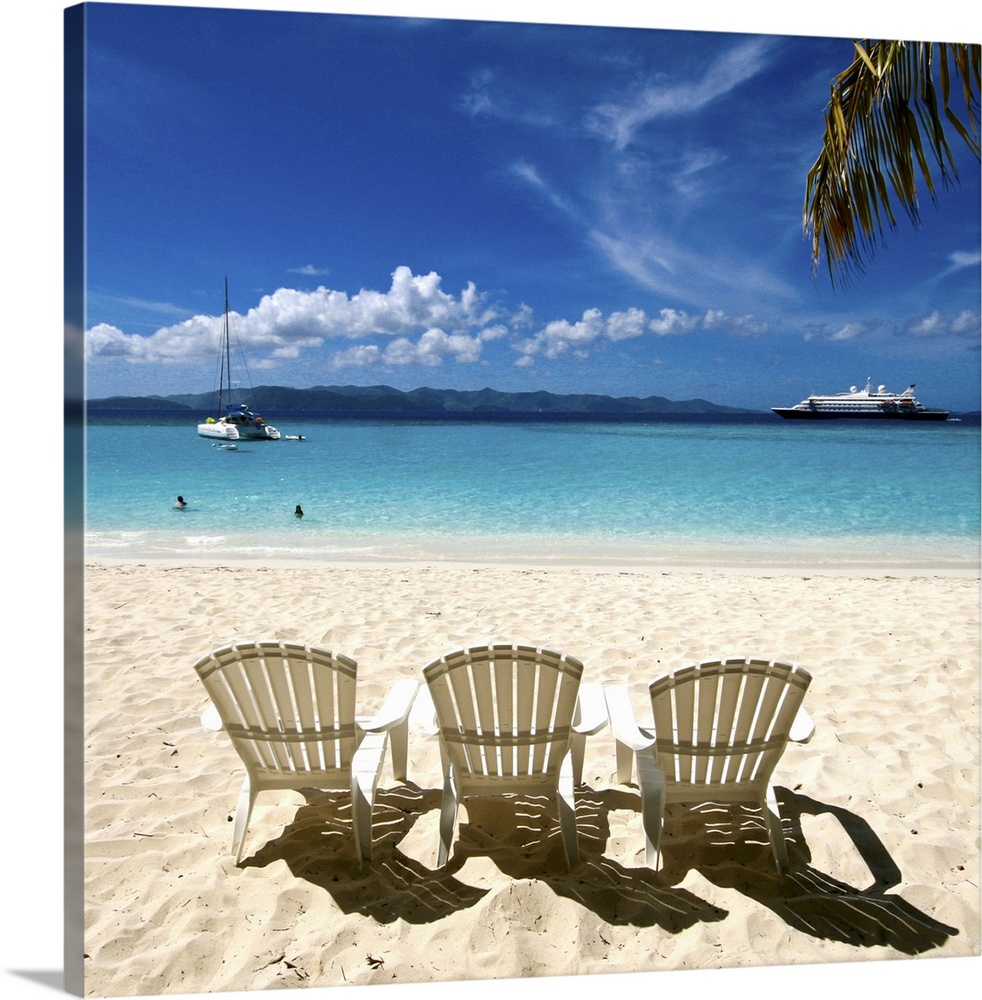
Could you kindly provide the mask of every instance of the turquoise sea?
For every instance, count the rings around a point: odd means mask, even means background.
[[[239,443],[237,451],[223,450],[195,434],[195,419],[162,422],[152,417],[90,421],[85,430],[85,553],[96,558],[228,561],[466,560],[553,564],[802,566],[881,570],[895,565],[978,569],[980,545],[980,429],[978,423],[912,424],[852,422],[806,423],[764,419],[748,422],[473,422],[283,418],[271,420],[285,433],[306,439]],[[179,493],[189,502],[184,510],[173,507]]]

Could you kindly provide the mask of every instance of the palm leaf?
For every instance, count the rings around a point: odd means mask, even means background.
[[[822,148],[805,181],[804,228],[811,241],[813,269],[825,258],[833,285],[837,277],[861,270],[884,240],[885,229],[896,227],[896,202],[915,226],[919,224],[919,187],[922,183],[932,201],[936,201],[935,173],[946,188],[959,179],[945,126],[949,126],[979,158],[980,45],[906,42],[893,40],[855,42],[854,61],[831,82]],[[958,92],[965,108],[953,108],[953,93]],[[961,88],[952,88],[952,73],[961,81]]]

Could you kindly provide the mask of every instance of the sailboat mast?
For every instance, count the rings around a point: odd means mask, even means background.
[[[230,341],[229,326],[228,281],[226,276],[224,284],[225,297],[224,304],[224,318],[223,337],[224,343],[223,376],[220,381],[219,400],[219,417],[224,416],[226,410],[231,403]],[[227,379],[228,393],[224,392]],[[223,408],[223,393],[225,397]]]

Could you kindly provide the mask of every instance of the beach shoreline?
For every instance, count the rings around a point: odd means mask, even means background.
[[[146,565],[170,568],[316,569],[322,567],[347,569],[440,566],[462,569],[490,568],[519,571],[533,569],[605,573],[637,573],[641,574],[694,573],[758,576],[776,574],[798,576],[830,575],[862,578],[885,575],[910,577],[937,576],[976,579],[982,577],[982,567],[977,559],[927,558],[923,559],[892,556],[861,556],[848,559],[832,556],[817,561],[812,554],[778,557],[770,551],[749,552],[740,557],[706,553],[697,557],[668,556],[658,559],[641,556],[626,558],[623,553],[602,552],[586,558],[581,554],[544,556],[535,552],[522,557],[513,552],[497,556],[492,553],[433,555],[411,554],[400,557],[390,554],[332,555],[321,553],[302,555],[294,553],[223,555],[190,554],[184,555],[137,552],[123,556],[86,551],[85,562],[88,566]]]
[[[391,983],[414,984],[670,970],[759,968],[980,954],[979,853],[979,573],[903,569],[873,573],[795,569],[499,565],[429,561],[340,563],[94,559],[85,557],[85,970],[88,995],[117,996]],[[660,670],[718,655],[756,655],[797,661],[814,675],[805,703],[817,726],[811,743],[789,747],[775,776],[795,873],[781,880],[756,825],[673,811],[667,820],[664,870],[645,871],[636,787],[617,785],[610,731],[589,738],[577,812],[582,864],[566,873],[556,824],[546,804],[479,801],[462,807],[457,841],[447,869],[435,870],[440,774],[438,747],[415,729],[410,735],[410,783],[402,787],[384,768],[375,815],[376,858],[361,873],[354,862],[345,796],[264,793],[257,802],[240,868],[227,855],[242,768],[223,733],[205,733],[197,720],[208,699],[192,668],[195,659],[224,642],[263,638],[309,642],[351,655],[359,664],[359,705],[373,711],[393,683],[448,649],[483,641],[529,642],[569,651],[585,663],[584,681],[626,684],[639,719],[645,717],[645,685]]]

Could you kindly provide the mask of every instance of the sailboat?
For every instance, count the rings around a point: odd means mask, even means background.
[[[218,395],[218,417],[208,417],[206,421],[197,425],[197,432],[199,436],[228,444],[240,440],[278,440],[281,436],[277,429],[265,423],[264,419],[250,410],[247,403],[233,404],[231,400],[231,389],[232,383],[230,367],[231,357],[227,277],[225,283],[225,301]]]

